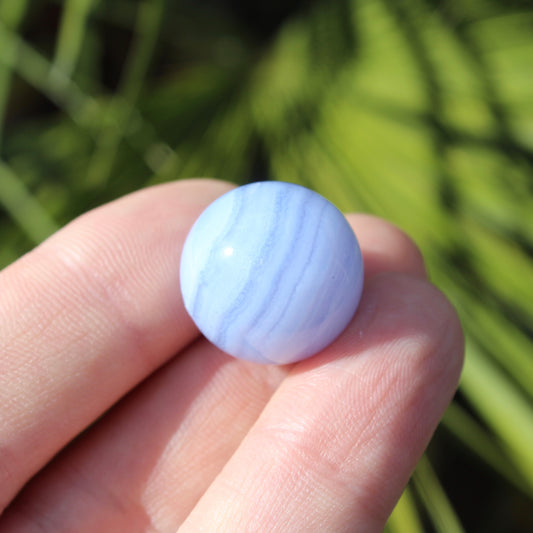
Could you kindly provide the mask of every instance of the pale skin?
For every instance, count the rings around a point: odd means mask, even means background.
[[[443,295],[428,282],[421,254],[407,235],[383,219],[361,214],[346,215],[360,240],[365,266],[365,288],[360,307],[345,332],[328,349],[301,363],[280,367],[246,363],[227,356],[202,338],[184,309],[179,292],[179,258],[185,236],[202,209],[232,186],[215,180],[190,180],[146,189],[85,214],[0,273],[0,511],[0,529],[3,533],[232,532],[380,532],[456,389],[462,364],[463,339],[456,313]]]

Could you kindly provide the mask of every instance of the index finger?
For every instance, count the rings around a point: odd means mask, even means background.
[[[199,334],[185,310],[180,297],[178,279],[180,252],[188,230],[203,209],[213,200],[231,188],[227,183],[211,180],[190,180],[156,187],[131,195],[80,217],[30,253],[0,273],[0,406],[0,513],[26,481],[61,448],[129,390]]]

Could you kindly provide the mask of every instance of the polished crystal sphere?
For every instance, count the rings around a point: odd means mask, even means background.
[[[340,211],[322,196],[306,188],[289,183],[269,181],[254,183],[237,188],[215,200],[199,217],[190,231],[183,248],[180,271],[181,290],[186,309],[204,336],[223,351],[238,358],[261,363],[288,364],[312,356],[330,344],[346,327],[353,317],[361,296],[363,281],[363,264],[359,246],[351,227]]]

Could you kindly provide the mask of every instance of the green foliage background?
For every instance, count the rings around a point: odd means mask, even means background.
[[[257,1],[254,14],[239,1],[91,0],[0,0],[0,267],[8,264],[78,214],[132,190],[155,183],[189,176],[213,176],[238,182],[266,178],[297,182],[317,190],[345,210],[368,211],[387,217],[409,232],[422,248],[433,280],[458,307],[467,336],[467,357],[459,392],[386,527],[390,532],[533,531],[533,266],[533,5],[527,1],[465,0],[322,0],[279,3]]]

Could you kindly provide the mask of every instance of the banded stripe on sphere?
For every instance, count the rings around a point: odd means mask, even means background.
[[[335,206],[318,194],[301,186],[280,182],[260,182],[237,188],[217,199],[200,216],[191,229],[183,248],[180,272],[181,289],[186,309],[204,336],[222,350],[236,357],[257,362],[282,364],[291,363],[313,355],[331,343],[344,329],[355,313],[362,292],[363,268],[361,253],[355,235],[345,218]]]

